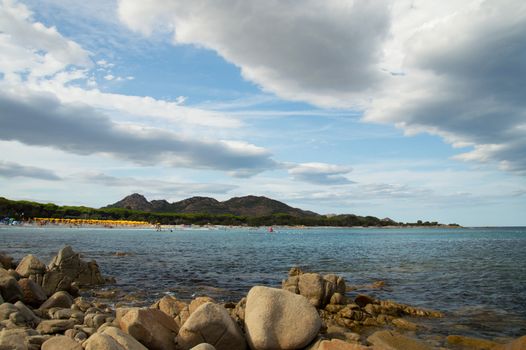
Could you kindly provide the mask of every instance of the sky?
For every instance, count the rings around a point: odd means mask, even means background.
[[[526,2],[515,0],[463,1],[436,1],[244,0],[91,0],[0,0],[0,197],[70,205],[103,206],[136,192],[152,199],[180,200],[193,196],[209,196],[221,200],[252,194],[265,196],[323,214],[353,213],[410,222],[420,219],[472,226],[526,226]]]

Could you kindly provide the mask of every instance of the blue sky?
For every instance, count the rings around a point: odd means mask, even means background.
[[[321,213],[351,213],[392,218],[399,221],[427,220],[468,225],[526,225],[526,101],[524,97],[526,70],[526,6],[518,1],[435,2],[431,1],[307,1],[301,4],[279,1],[89,1],[0,1],[0,181],[3,197],[99,207],[137,191],[148,198],[175,201],[196,195],[226,199],[250,194],[263,195]]]

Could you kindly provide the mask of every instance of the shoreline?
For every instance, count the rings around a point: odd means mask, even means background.
[[[254,286],[246,297],[234,302],[221,303],[207,296],[201,296],[186,300],[167,294],[148,307],[137,309],[134,305],[149,305],[139,298],[132,300],[120,295],[111,289],[116,281],[102,277],[97,262],[85,262],[67,245],[54,257],[49,265],[44,265],[36,256],[28,255],[19,262],[14,262],[4,255],[0,262],[12,270],[0,270],[4,278],[23,286],[21,294],[14,297],[2,288],[3,303],[1,307],[12,311],[8,318],[0,322],[0,346],[3,334],[27,329],[40,334],[26,335],[23,340],[30,343],[37,340],[43,343],[59,337],[67,337],[84,345],[89,344],[92,337],[98,338],[109,326],[133,337],[122,318],[132,309],[139,314],[143,313],[169,316],[177,326],[173,336],[180,337],[187,322],[192,322],[192,313],[199,313],[202,308],[210,308],[226,316],[239,327],[242,338],[249,342],[247,327],[252,327],[249,320],[253,311],[249,306]],[[382,283],[357,286],[348,286],[343,278],[333,274],[323,275],[302,271],[298,268],[292,268],[282,283],[281,288],[258,287],[260,292],[278,293],[282,299],[296,294],[320,321],[320,328],[311,333],[306,349],[324,349],[323,344],[336,343],[340,346],[355,346],[349,349],[372,349],[380,343],[392,341],[401,346],[392,348],[402,350],[416,344],[422,349],[446,348],[451,349],[466,349],[465,344],[491,345],[495,348],[514,339],[494,339],[472,338],[456,334],[446,334],[434,333],[427,320],[438,319],[447,319],[448,315],[441,312],[375,298],[367,294],[360,294],[364,290],[384,287]],[[49,290],[48,275],[67,272],[72,258],[76,260],[75,266],[85,266],[72,274],[71,284]],[[40,285],[46,289],[46,297],[35,300]],[[136,335],[136,340],[144,342],[140,335]],[[397,339],[386,338],[386,332]],[[273,327],[271,320],[264,327]],[[265,304],[272,303],[272,297]],[[177,349],[191,349],[183,346]]]

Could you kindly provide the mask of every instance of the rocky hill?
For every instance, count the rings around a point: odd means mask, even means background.
[[[104,208],[119,208],[158,213],[195,213],[218,214],[230,214],[240,216],[266,216],[276,214],[287,214],[296,217],[310,217],[319,216],[316,213],[291,207],[284,203],[262,196],[253,196],[235,197],[225,201],[221,202],[209,197],[193,197],[172,203],[165,200],[155,200],[149,201],[142,195],[135,193],[113,204],[107,206]]]

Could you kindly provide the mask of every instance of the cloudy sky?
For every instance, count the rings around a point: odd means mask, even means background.
[[[221,200],[249,194],[263,195],[321,213],[352,213],[412,221],[420,219],[467,225],[526,225],[526,2],[515,0],[461,1],[393,1],[183,0],[67,0],[0,0],[0,197],[100,207],[137,191],[150,199],[180,200],[194,195],[211,196]]]

